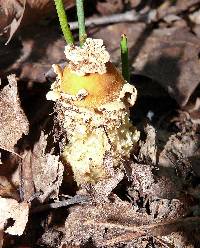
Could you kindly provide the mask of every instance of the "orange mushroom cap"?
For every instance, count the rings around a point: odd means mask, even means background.
[[[62,92],[72,95],[76,95],[81,89],[85,89],[87,91],[88,95],[83,99],[75,101],[75,105],[82,107],[91,108],[96,108],[103,104],[114,101],[118,98],[120,90],[125,82],[121,74],[117,69],[111,62],[106,62],[106,73],[103,74],[93,73],[81,76],[72,71],[68,66],[64,69],[61,82],[60,88]]]

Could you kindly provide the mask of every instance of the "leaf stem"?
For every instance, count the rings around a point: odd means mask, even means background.
[[[122,74],[124,78],[127,82],[130,82],[130,73],[129,68],[128,53],[127,38],[125,34],[122,34],[120,44],[121,50],[121,54],[122,70]]]
[[[58,16],[61,28],[66,41],[68,44],[72,44],[74,43],[74,39],[71,32],[68,22],[67,17],[65,10],[64,5],[62,0],[54,0],[56,8],[56,9]]]
[[[85,0],[76,0],[77,15],[78,19],[79,33],[79,39],[80,45],[81,47],[84,43],[87,37],[85,26],[85,24],[84,10],[83,1]]]

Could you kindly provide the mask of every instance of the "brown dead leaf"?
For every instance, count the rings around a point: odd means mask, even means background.
[[[144,130],[146,135],[146,139],[143,143],[143,141],[140,141],[140,145],[139,160],[148,164],[152,165],[156,165],[157,161],[157,154],[156,135],[156,131],[154,127],[147,123],[146,123],[144,127]]]
[[[200,51],[199,40],[193,35],[185,28],[177,29],[172,28],[170,29],[161,29],[155,30],[151,36],[147,38],[142,49],[136,59],[133,63],[135,73],[144,75],[153,79],[160,83],[168,92],[179,104],[179,105],[184,106],[188,101],[191,95],[199,84],[200,71],[200,67],[198,55]]]
[[[0,196],[3,197],[14,198],[12,199],[20,200],[19,197],[18,187],[16,187],[12,181],[7,178],[8,177],[2,176],[0,174]]]
[[[154,196],[152,193],[154,193],[151,189],[155,182],[153,172],[152,174],[152,169],[150,165],[137,164],[132,163],[130,166],[132,171],[131,180],[131,186],[129,189],[129,195],[133,196],[134,198],[135,194],[132,192],[135,191],[139,192],[140,197],[145,197],[146,195],[155,197],[155,193]]]
[[[93,188],[93,196],[95,199],[95,201],[100,202],[108,201],[108,198],[112,191],[112,190],[116,188],[119,183],[123,178],[124,177],[124,173],[120,171],[117,172],[111,176],[111,178],[99,181]]]
[[[62,60],[65,60],[64,49],[65,43],[64,39],[60,37],[54,26],[49,31],[49,27],[45,26],[33,26],[35,27],[30,27],[22,33],[22,48],[18,47],[18,49],[21,49],[20,54],[17,59],[15,58],[10,61],[10,66],[5,69],[2,73],[9,73],[12,71],[17,71],[20,79],[27,81],[43,83],[46,82],[45,73],[51,68],[53,63],[58,63]],[[12,55],[17,51],[16,47],[11,54]],[[2,59],[2,64],[6,63]],[[4,54],[1,55],[4,56]]]
[[[8,78],[9,84],[3,88],[3,89],[0,93],[0,147],[3,149],[11,151],[14,151],[14,147],[17,142],[22,136],[23,134],[27,134],[28,132],[29,126],[28,121],[20,105],[20,102],[18,94],[17,83],[15,76],[16,75],[10,75]]]
[[[129,0],[131,7],[134,8],[138,6],[141,2],[141,0]]]
[[[37,192],[42,194],[38,197],[41,202],[42,202],[48,197],[54,199],[58,198],[59,188],[61,184],[63,179],[63,175],[64,167],[60,161],[59,162],[59,157],[48,153],[46,155],[45,151],[47,143],[46,138],[46,136],[42,132],[40,139],[35,145],[31,156],[31,161],[30,159],[31,165],[34,185]]]
[[[196,97],[192,102],[192,100],[185,106],[183,107],[185,108],[181,109],[187,113],[189,113],[189,116],[193,123],[198,125],[199,123],[200,125],[200,97]]]
[[[50,0],[36,0],[38,1],[30,0],[0,0],[1,13],[0,14],[0,34],[7,33],[8,33],[9,38],[8,42],[10,40],[17,29],[18,29],[19,25],[22,26],[29,24],[34,23],[47,16],[51,13],[55,13],[55,9],[54,2]],[[74,0],[65,0],[64,3],[66,8],[71,8],[74,4]]]
[[[154,201],[159,201],[159,199],[168,199],[166,200],[180,199],[180,206],[183,202],[183,195],[182,191],[184,187],[183,183],[181,181],[177,176],[172,173],[173,169],[169,169],[169,170],[161,168],[153,168],[149,165],[137,164],[133,163],[130,164],[132,172],[131,181],[131,185],[128,189],[129,194],[135,201],[142,197],[145,200],[149,200],[150,203]],[[176,214],[182,215],[182,211],[181,213],[178,209]]]
[[[25,151],[23,156],[23,160],[21,162],[21,173],[22,183],[23,199],[26,202],[30,201],[30,200],[33,196],[35,192],[35,187],[33,179],[32,164],[32,152],[30,149],[29,151]]]
[[[64,239],[62,243],[65,244],[75,245],[79,245],[82,243],[86,243],[91,237],[97,247],[101,247],[104,242],[114,237],[124,233],[123,224],[130,226],[131,225],[136,226],[140,223],[146,224],[150,222],[148,215],[142,214],[133,210],[131,204],[121,201],[118,197],[114,196],[113,203],[109,202],[101,204],[93,205],[88,205],[73,207],[70,214],[67,219],[65,225],[65,235]],[[107,223],[109,225],[104,225]]]
[[[17,7],[19,8],[18,13],[18,17],[13,17],[12,21],[4,30],[4,32],[7,32],[9,28],[9,36],[7,41],[5,45],[7,45],[20,25],[21,22],[24,14],[26,2],[26,0],[24,0],[21,4],[18,2],[17,1],[18,6]]]
[[[166,142],[164,148],[161,152],[159,156],[159,165],[164,167],[167,168],[172,167],[170,168],[175,168],[176,172],[179,174],[181,173],[182,177],[186,177],[187,174],[192,171],[192,166],[189,160],[189,158],[193,156],[197,156],[197,152],[199,148],[199,141],[200,139],[199,134],[195,134],[194,132],[190,132],[186,133],[178,133],[170,136]]]
[[[63,233],[62,232],[52,228],[48,230],[46,230],[48,231],[44,233],[38,242],[38,244],[40,247],[44,247],[55,248],[59,247],[62,248],[60,246],[61,240],[63,236]]]
[[[107,0],[103,2],[98,1],[97,4],[97,9],[100,14],[104,15],[108,15],[121,12],[122,11],[124,7],[123,0]]]
[[[10,234],[13,235],[22,235],[27,223],[28,219],[29,208],[27,203],[18,203],[16,200],[12,199],[8,199],[0,197],[0,230],[4,229],[4,226],[10,218],[11,219],[15,222],[14,223],[13,225],[6,228],[5,232]]]
[[[113,195],[112,202],[110,202],[78,206],[71,208],[71,212],[68,217],[65,223],[65,230],[62,231],[65,235],[62,241],[62,245],[73,245],[78,246],[82,244],[86,245],[90,239],[95,246],[96,247],[115,247],[120,244],[128,244],[130,241],[130,247],[143,247],[140,237],[141,238],[149,237],[164,236],[172,237],[174,233],[184,229],[186,231],[189,225],[194,231],[200,220],[199,218],[177,218],[173,214],[177,209],[177,199],[170,202],[166,200],[164,206],[160,205],[159,213],[162,214],[167,204],[167,216],[163,216],[156,221],[152,216],[145,213],[141,213],[135,209],[133,207],[130,203],[120,200],[116,195]]]

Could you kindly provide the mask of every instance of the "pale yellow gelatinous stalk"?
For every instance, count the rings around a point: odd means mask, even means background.
[[[52,85],[52,89],[47,95],[47,99],[56,101],[56,107],[61,124],[66,131],[69,142],[66,144],[62,155],[64,159],[72,168],[76,182],[80,185],[86,183],[95,183],[102,179],[108,178],[112,176],[112,170],[120,169],[124,159],[129,158],[134,149],[139,138],[139,133],[132,124],[129,119],[129,107],[134,105],[137,94],[135,87],[127,83],[123,78],[121,74],[109,60],[110,58],[108,53],[103,45],[103,40],[89,39],[86,40],[82,48],[68,45],[65,50],[66,57],[70,61],[67,67],[62,71],[59,67],[54,65],[54,69],[58,76],[56,82]],[[108,153],[112,160],[113,168],[109,168],[105,162]]]

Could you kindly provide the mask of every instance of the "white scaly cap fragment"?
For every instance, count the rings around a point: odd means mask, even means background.
[[[66,57],[69,61],[69,67],[76,73],[81,76],[84,76],[85,74],[92,73],[97,73],[102,74],[106,73],[106,66],[105,64],[109,61],[110,57],[109,53],[107,52],[102,39],[97,39],[87,38],[83,46],[82,47],[71,45],[67,45],[65,48],[65,53]]]
[[[7,220],[11,218],[15,221],[14,224],[6,229],[5,232],[10,234],[13,235],[22,235],[26,226],[28,219],[29,208],[28,204],[24,202],[20,203],[13,199],[9,199],[0,197],[0,230],[3,229],[5,224],[6,224]]]
[[[133,106],[134,105],[137,98],[137,92],[136,88],[132,85],[128,83],[126,83],[125,85],[124,83],[122,90],[120,91],[119,100],[120,101],[125,98],[127,99],[127,102],[131,105],[129,106]]]

